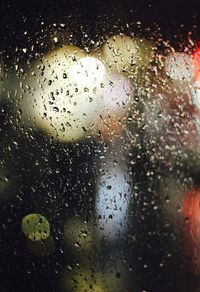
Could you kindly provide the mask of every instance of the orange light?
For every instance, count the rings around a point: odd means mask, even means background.
[[[121,136],[124,130],[124,126],[122,124],[121,120],[117,116],[113,116],[102,120],[100,117],[96,122],[95,127],[96,132],[97,131],[99,131],[99,133],[103,141],[109,142],[110,141],[113,139],[118,138],[116,137]]]
[[[184,234],[186,246],[187,251],[191,259],[193,265],[195,269],[200,270],[200,189],[196,189],[188,192],[185,194],[183,206],[184,226]]]

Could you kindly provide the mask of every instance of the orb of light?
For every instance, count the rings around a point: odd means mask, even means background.
[[[134,67],[145,67],[149,63],[152,58],[153,52],[153,48],[149,42],[135,38],[130,37],[125,35],[116,35],[108,38],[102,48],[102,57],[110,68],[111,72],[117,72],[119,73],[132,71]]]
[[[194,68],[192,56],[188,55],[189,54],[176,52],[168,55],[165,61],[165,66],[164,64],[165,71],[170,78],[175,80],[178,81],[184,81],[188,82],[191,81],[194,75]]]
[[[75,267],[70,271],[66,273],[62,276],[62,284],[63,292],[72,291],[80,292],[87,291],[101,292],[106,291],[114,292],[119,291],[124,291],[124,287],[126,287],[126,283],[122,277],[118,278],[116,276],[116,270],[115,272],[116,266],[109,270],[104,267],[104,270],[96,268],[100,263],[95,261],[92,265],[90,269],[86,269],[86,268],[81,266]]]
[[[96,133],[97,137],[101,137],[101,139],[108,142],[108,143],[114,140],[116,140],[117,137],[121,137],[124,130],[124,128],[123,121],[119,118],[115,116],[111,116],[113,117],[109,117],[102,119],[100,116],[97,120],[96,118],[94,133],[95,135]]]
[[[182,228],[184,236],[186,249],[191,260],[191,262],[195,271],[200,269],[200,244],[199,246],[200,240],[200,190],[198,189],[192,189],[184,194],[184,201],[182,213],[184,220],[183,228]]]
[[[189,224],[186,224],[186,226],[189,230],[188,231],[190,234],[191,239],[195,244],[195,241],[197,245],[200,240],[200,190],[198,189],[194,189],[190,191],[189,190],[186,194],[185,192],[184,199],[183,210],[182,210],[184,218],[186,218]]]
[[[200,137],[199,133],[200,135],[200,80],[196,80],[191,86],[191,94],[192,100],[191,98],[192,106],[194,106],[192,116],[195,127],[195,144],[193,141],[192,149],[196,151],[198,153],[199,151]]]
[[[121,237],[124,233],[126,229],[128,221],[128,212],[131,190],[128,174],[122,169],[118,165],[114,165],[105,170],[105,175],[101,176],[97,185],[96,204],[96,216],[98,219],[98,230],[99,234],[109,240],[114,240]]]
[[[124,119],[131,103],[134,93],[134,87],[130,79],[121,74],[116,73],[108,76],[108,77],[104,84],[104,88],[102,98],[103,96],[102,105],[102,109],[99,115],[97,115],[95,122],[95,130],[98,130],[101,134],[102,138],[109,141],[113,137],[117,136],[122,134],[123,129]]]
[[[197,48],[193,55],[193,59],[194,71],[194,78],[195,80],[199,80],[200,78],[200,48]]]
[[[101,292],[105,291],[104,286],[101,279],[99,274],[94,271],[92,272],[81,267],[78,268],[74,267],[73,270],[65,274],[63,278],[62,284],[63,288],[63,292],[72,291],[80,292],[87,291],[91,290],[95,292]],[[92,268],[94,269],[95,263]]]
[[[47,219],[43,216],[39,214],[35,213],[31,214],[29,214],[24,217],[22,221],[21,227],[23,232],[27,238],[33,241],[37,241],[44,240],[49,237],[50,231],[50,225]]]
[[[66,243],[68,243],[74,250],[79,251],[84,250],[84,251],[88,250],[90,252],[92,248],[93,240],[93,231],[91,226],[90,223],[86,222],[77,217],[71,219],[66,221],[64,227],[64,236]]]
[[[103,82],[104,81],[105,73],[105,68],[103,64],[97,59],[93,57],[87,56],[77,61],[77,63],[70,67],[69,73],[70,81],[76,83],[80,86],[81,89],[94,90],[98,90],[98,87],[103,87],[102,81]]]
[[[200,80],[198,81],[199,80],[195,81],[192,87],[192,91],[193,103],[199,110],[200,108]]]
[[[36,75],[37,83],[33,84],[30,92],[31,96],[30,100],[30,110],[31,116],[37,127],[42,129],[57,139],[62,142],[69,142],[77,140],[83,137],[89,130],[91,125],[95,118],[101,102],[101,98],[100,97],[103,90],[103,84],[106,73],[104,65],[100,61],[93,57],[83,56],[81,52],[73,55],[67,50],[61,49],[51,54],[46,56]]]
[[[104,86],[103,99],[104,103],[104,107],[105,109],[108,113],[110,115],[114,114],[119,115],[123,114],[127,109],[129,103],[134,93],[134,88],[130,80],[124,76],[119,74],[114,74],[110,75],[106,82]]]

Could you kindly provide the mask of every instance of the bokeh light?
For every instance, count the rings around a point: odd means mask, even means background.
[[[97,185],[96,204],[96,216],[98,220],[98,234],[107,240],[113,240],[121,238],[126,230],[128,221],[128,212],[131,193],[130,177],[127,172],[118,165],[111,164],[108,166],[107,164],[104,170],[105,173],[100,177]]]
[[[194,76],[194,69],[193,60],[192,56],[186,53],[182,53],[177,52],[173,53],[172,53],[167,56],[165,62],[165,70],[168,76],[172,79],[176,81],[183,81],[188,82],[192,81],[192,80]]]
[[[82,292],[88,291],[101,292],[107,291],[114,292],[118,292],[123,291],[126,285],[125,283],[120,276],[118,277],[116,276],[116,272],[111,270],[103,272],[102,271],[94,268],[94,267],[90,270],[88,270],[82,267],[76,267],[72,271],[67,273],[63,276],[62,285],[62,291],[65,292],[69,291]]]
[[[182,213],[184,218],[184,227],[183,229],[186,246],[187,251],[192,263],[194,270],[200,271],[200,244],[199,246],[200,240],[200,190],[198,189],[194,189],[190,191],[189,191],[184,194],[184,201]]]
[[[44,240],[49,237],[50,231],[50,226],[48,220],[43,216],[39,214],[35,213],[31,214],[26,215],[24,218],[23,218],[21,227],[23,232],[27,238],[33,241],[39,241]]]
[[[81,50],[69,47],[60,49],[46,56],[37,67],[34,79],[36,83],[32,83],[32,78],[30,78],[31,85],[29,87],[29,97],[27,101],[28,111],[37,127],[43,129],[55,138],[62,142],[69,142],[77,140],[83,137],[89,130],[94,120],[101,105],[101,95],[103,91],[103,84],[106,73],[104,66],[100,61],[92,57],[84,56]]]
[[[90,254],[91,251],[93,247],[93,243],[95,239],[94,233],[94,227],[89,223],[78,217],[77,217],[66,220],[64,224],[64,231],[65,241],[74,251],[79,253],[84,251],[84,254]]]
[[[138,68],[136,67],[146,67],[152,59],[153,53],[153,47],[147,40],[134,38],[122,34],[114,36],[108,38],[102,48],[102,57],[105,61],[111,72],[116,73],[128,73],[128,76]]]
[[[104,105],[105,111],[107,112],[107,116],[115,115],[119,116],[123,116],[127,109],[134,94],[134,87],[129,79],[119,74],[111,74],[105,84],[104,89],[103,95]]]

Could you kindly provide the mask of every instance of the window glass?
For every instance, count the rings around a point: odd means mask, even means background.
[[[198,5],[194,2],[152,1],[60,1],[33,0],[29,1],[5,1],[0,4],[1,27],[0,34],[0,209],[0,292],[35,291],[76,292],[93,291],[97,292],[150,291],[199,291],[200,249],[200,58]]]

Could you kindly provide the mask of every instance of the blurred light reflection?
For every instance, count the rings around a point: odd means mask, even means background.
[[[183,209],[182,213],[184,217],[184,227],[183,231],[184,231],[185,240],[187,251],[192,263],[194,269],[199,272],[200,270],[200,190],[198,189],[194,189],[184,194],[184,200]]]
[[[168,76],[173,79],[179,81],[185,81],[187,82],[191,81],[194,76],[194,68],[192,56],[189,55],[185,53],[180,53],[176,52],[167,56],[165,63],[165,70]]]
[[[111,74],[105,84],[104,89],[103,95],[104,99],[104,106],[108,113],[108,115],[112,115],[115,114],[119,116],[123,116],[123,115],[127,109],[127,107],[134,93],[134,88],[130,80],[122,75],[118,74]]]
[[[86,255],[90,254],[91,251],[93,247],[93,244],[95,240],[94,231],[94,227],[89,222],[85,222],[82,218],[77,217],[66,220],[64,224],[64,234],[65,242],[70,245],[70,246],[74,251],[78,253],[82,252]]]
[[[43,60],[32,72],[27,85],[30,90],[26,90],[26,95],[29,91],[29,98],[26,103],[25,112],[29,112],[37,127],[43,129],[55,138],[62,142],[69,142],[77,140],[81,138],[89,131],[101,105],[101,97],[103,90],[102,84],[106,75],[104,65],[98,60],[93,57],[84,56],[81,50],[78,51],[73,48],[69,47],[60,49],[46,56]]]
[[[126,170],[120,164],[116,165],[110,158],[110,160],[103,169],[104,173],[99,179],[97,186],[96,205],[96,215],[98,219],[98,231],[100,235],[109,240],[113,240],[121,238],[126,230],[128,222],[128,212],[131,194],[130,178]]]
[[[153,47],[149,42],[145,40],[127,36],[122,34],[120,35],[113,36],[107,39],[106,43],[102,46],[102,57],[105,61],[111,72],[116,73],[125,73],[131,74],[138,67],[146,67],[152,59],[153,53]]]

